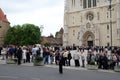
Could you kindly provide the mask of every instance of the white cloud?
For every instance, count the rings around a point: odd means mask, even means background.
[[[34,24],[38,26],[43,25],[44,29],[43,30],[43,35],[48,36],[50,33],[55,34],[56,31],[59,31],[60,28],[63,27],[63,18],[64,12],[63,14],[64,8],[64,0],[0,0],[0,8],[2,8],[2,9],[7,16],[7,17],[10,22],[12,26],[15,25],[19,24],[21,25],[25,23],[30,23]]]

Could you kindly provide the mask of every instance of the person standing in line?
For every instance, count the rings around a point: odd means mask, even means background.
[[[59,60],[60,52],[57,50],[55,53],[55,64],[58,65],[59,64]]]
[[[71,66],[71,62],[70,62],[72,58],[70,51],[68,53],[68,59],[67,57],[68,61],[68,66]]]
[[[26,50],[26,62],[29,62],[30,64],[30,52],[28,48]]]
[[[38,47],[35,45],[32,47],[32,62],[34,62],[35,57],[37,54]]]
[[[49,47],[46,47],[45,54],[45,60],[44,64],[48,64],[49,63],[49,59],[50,51]]]
[[[73,55],[73,58],[75,63],[75,67],[79,67],[80,66],[80,62],[79,61],[80,57],[79,50]]]
[[[17,52],[16,53],[18,54],[16,54],[18,59],[18,65],[22,64],[21,63],[22,57],[22,53],[23,53],[21,48],[20,46],[17,50]]]
[[[5,60],[5,56],[7,52],[6,46],[4,46],[1,51],[2,59],[3,60]]]
[[[0,57],[1,55],[2,47],[0,45]]]
[[[82,63],[82,67],[85,67],[85,56],[83,51],[81,51],[81,57]]]
[[[27,51],[25,46],[23,46],[23,50],[21,51],[23,51],[22,56],[23,62],[26,63],[26,55]]]
[[[54,60],[54,51],[50,50],[50,64],[53,64]]]
[[[59,73],[62,74],[63,72],[63,61],[64,63],[63,53],[60,53],[59,62]]]
[[[68,51],[65,49],[63,53],[63,57],[64,61],[63,64],[64,66],[68,65],[67,62],[68,55]]]
[[[14,54],[14,49],[12,45],[11,47],[10,45],[9,50],[10,59],[12,59]]]

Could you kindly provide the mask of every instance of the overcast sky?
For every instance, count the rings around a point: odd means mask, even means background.
[[[42,35],[45,36],[51,35],[49,34],[52,33],[54,35],[56,31],[59,31],[62,26],[63,28],[63,23],[64,7],[64,0],[0,0],[0,7],[7,16],[8,19],[11,24],[11,26],[19,24],[21,25],[25,23],[29,23],[34,24],[38,26],[43,25],[44,28],[43,31]]]

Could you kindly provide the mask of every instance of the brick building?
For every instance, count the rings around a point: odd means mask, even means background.
[[[0,45],[3,45],[3,41],[6,35],[7,30],[10,28],[10,23],[7,18],[5,14],[3,12],[1,8],[0,9]]]
[[[63,28],[61,28],[60,31],[56,32],[56,37],[55,38],[51,35],[47,37],[42,37],[42,43],[43,45],[48,44],[60,46],[63,45],[62,36],[63,38],[63,31],[64,33]]]

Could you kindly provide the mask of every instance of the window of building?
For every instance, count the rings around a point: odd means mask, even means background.
[[[108,41],[107,46],[110,46],[110,43]]]
[[[80,32],[78,32],[77,40],[78,39],[79,39],[80,36]]]
[[[87,23],[86,26],[87,29],[91,28],[91,24],[89,23]]]
[[[97,13],[97,19],[99,20],[100,19],[100,15],[98,11]]]
[[[93,0],[93,7],[97,6],[96,5],[96,0]]]
[[[76,2],[75,0],[72,0],[72,7],[74,7]]]
[[[73,36],[75,36],[75,30],[73,30]]]
[[[97,3],[96,4],[96,0],[83,0],[83,8],[85,8],[96,7]]]
[[[119,36],[120,32],[120,29],[117,29],[117,33]]]
[[[73,6],[73,0],[72,1],[72,8]]]
[[[80,6],[82,6],[82,0],[80,0]]]
[[[75,21],[74,15],[73,18],[73,25]]]
[[[1,29],[3,27],[1,26],[0,26]]]
[[[91,6],[91,0],[88,0],[88,8],[92,7]]]
[[[81,17],[81,21],[79,22],[82,22],[82,15]]]
[[[107,19],[109,16],[108,17],[109,13],[107,12]]]
[[[85,0],[83,0],[83,8],[87,8],[87,4],[86,6],[87,1]]]
[[[109,36],[106,37],[109,38]]]
[[[74,0],[74,7],[76,4],[75,5],[76,1]]]
[[[107,34],[109,34],[109,25],[107,25]]]
[[[94,17],[93,13],[87,13],[86,18],[86,19],[91,21],[91,19],[92,21]]]
[[[107,30],[109,30],[109,25],[107,25]]]

